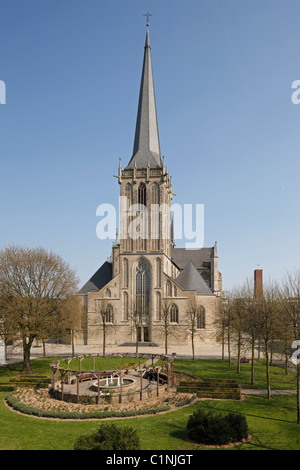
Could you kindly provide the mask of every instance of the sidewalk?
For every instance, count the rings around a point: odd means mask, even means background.
[[[195,346],[195,356],[198,358],[204,358],[217,359],[221,358],[222,351],[221,344],[215,343],[206,343]],[[46,356],[71,356],[72,354],[71,346],[63,344],[56,344],[46,343]],[[102,354],[102,345],[75,345],[75,355]],[[170,345],[168,349],[168,354],[171,355],[175,353],[177,357],[192,358],[192,352],[191,347],[175,345]],[[13,348],[9,348],[8,351],[7,364],[23,361],[22,346],[16,346]],[[106,348],[106,354],[131,353],[133,356],[135,353],[135,346],[126,346],[124,347],[116,345],[113,346],[109,345]],[[164,354],[165,351],[163,346],[154,347],[140,346],[138,352],[140,354]],[[38,346],[33,346],[31,350],[31,359],[34,359],[43,357],[43,350],[42,345]]]

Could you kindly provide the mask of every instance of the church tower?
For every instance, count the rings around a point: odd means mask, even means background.
[[[135,345],[137,338],[139,342],[160,345],[165,341],[164,319],[167,313],[170,330],[168,329],[169,340],[176,344],[189,344],[191,327],[187,313],[191,300],[197,307],[197,326],[198,342],[210,340],[215,334],[214,318],[219,307],[222,288],[222,277],[218,270],[217,243],[214,247],[194,249],[177,248],[174,239],[173,221],[171,221],[172,181],[161,154],[153,77],[149,29],[148,23],[147,28],[135,132],[132,155],[123,167],[120,158],[117,176],[120,192],[119,229],[112,247],[112,254],[93,275],[79,292],[86,308],[85,332],[82,338],[86,344],[100,344],[105,340],[109,346]],[[105,336],[103,318],[99,312],[99,305],[106,305]]]
[[[159,317],[159,309],[162,285],[162,271],[171,271],[171,215],[172,183],[161,155],[153,78],[149,29],[148,24],[146,37],[138,107],[133,152],[127,165],[123,170],[119,160],[118,180],[120,185],[120,241],[113,254],[113,271],[121,273],[120,293],[123,300],[124,319],[128,317],[130,308],[140,309],[143,313],[147,313],[147,324],[141,330],[141,341],[150,340],[152,322]]]

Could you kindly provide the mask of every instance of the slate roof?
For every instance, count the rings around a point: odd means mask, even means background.
[[[136,169],[147,168],[148,164],[151,168],[162,167],[159,136],[157,118],[156,105],[154,88],[151,55],[151,50],[149,36],[149,30],[147,29],[142,73],[138,108],[136,126],[133,154],[129,163],[126,169],[133,169],[136,165]]]
[[[201,295],[213,295],[212,291],[207,285],[201,276],[192,262],[190,261],[184,268],[179,275],[174,281],[184,290],[191,290],[196,292]]]
[[[86,294],[89,292],[94,291],[98,291],[108,283],[112,278],[112,267],[111,263],[107,262],[105,262],[94,274],[86,284],[80,289],[79,294]]]
[[[192,262],[197,269],[203,268],[203,262],[211,262],[213,257],[214,252],[214,248],[213,247],[209,248],[204,248],[193,250],[194,249],[176,248],[171,248],[171,256],[173,261],[176,265],[181,270],[186,266],[188,262],[192,261]]]

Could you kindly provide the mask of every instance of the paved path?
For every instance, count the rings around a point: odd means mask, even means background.
[[[267,390],[265,389],[242,389],[242,394],[249,395],[265,395],[267,394]],[[294,390],[272,390],[271,388],[271,395],[296,395],[298,391]]]

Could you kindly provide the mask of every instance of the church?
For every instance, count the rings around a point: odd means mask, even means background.
[[[216,329],[214,321],[221,302],[222,286],[222,278],[218,268],[217,243],[213,247],[194,249],[176,248],[171,216],[171,203],[173,194],[171,177],[166,168],[164,160],[161,156],[152,65],[148,23],[147,28],[133,151],[127,165],[123,168],[119,160],[118,179],[121,199],[126,201],[126,210],[122,211],[123,215],[119,234],[113,244],[111,256],[92,276],[79,292],[83,300],[86,314],[85,322],[86,326],[82,338],[83,344],[102,345],[105,330],[105,345],[134,345],[137,341],[144,345],[157,345],[164,346],[167,334],[169,345],[182,344],[190,344],[192,331],[195,342],[216,342]],[[134,237],[130,229],[133,216],[129,209],[133,206],[146,209],[142,214],[146,223],[140,222],[140,232],[144,236]],[[160,205],[169,208],[163,217],[159,209]],[[166,236],[163,228],[166,224],[170,228]]]

